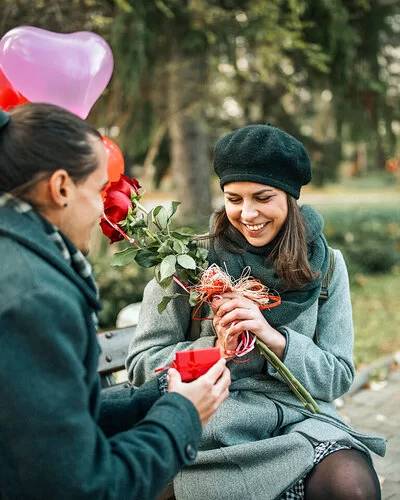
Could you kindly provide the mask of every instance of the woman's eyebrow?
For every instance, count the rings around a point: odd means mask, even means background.
[[[272,188],[267,188],[263,189],[252,194],[254,195],[258,195],[262,194],[266,192],[272,192],[275,190]],[[241,196],[236,193],[228,191],[224,191],[224,194],[233,196],[233,195],[237,196]]]
[[[258,195],[262,194],[266,192],[272,192],[275,190],[272,188],[267,188],[263,189],[254,193],[254,195]]]

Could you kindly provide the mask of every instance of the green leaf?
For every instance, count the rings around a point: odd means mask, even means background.
[[[192,269],[192,270],[196,269],[196,263],[194,259],[188,255],[184,254],[185,255],[178,255],[177,257],[177,261],[179,265],[186,269]]]
[[[160,262],[160,258],[152,251],[146,249],[138,250],[135,260],[137,264],[143,267],[148,268],[152,267],[159,263]]]
[[[157,222],[162,229],[166,229],[168,225],[168,215],[166,209],[162,206],[157,206],[154,210],[154,217]]]
[[[171,285],[173,280],[173,276],[168,277],[163,279],[161,279],[161,263],[155,267],[155,269],[154,276],[158,284],[165,290],[167,290],[170,286]]]
[[[165,290],[167,290],[171,285],[173,281],[173,276],[171,276],[169,277],[159,281],[160,286]]]
[[[186,248],[183,242],[177,239],[173,239],[173,249],[177,254],[181,254],[185,252],[186,250]]]
[[[205,261],[207,259],[209,251],[207,249],[200,247],[199,246],[196,250],[196,256],[197,256],[203,260]]]
[[[147,225],[144,219],[140,218],[142,219],[136,219],[128,225],[133,229],[142,228],[146,228],[147,226]]]
[[[160,313],[164,311],[170,301],[180,296],[182,296],[183,295],[178,293],[168,296],[164,296],[162,300],[158,305],[158,312]]]
[[[180,267],[177,271],[177,276],[179,280],[183,283],[190,285],[192,285],[198,282],[199,280],[196,274],[196,270],[190,270]]]
[[[193,307],[197,305],[198,305],[198,300],[199,296],[198,292],[192,291],[190,293],[189,300],[189,304]]]
[[[175,233],[178,235],[183,236],[193,236],[195,233],[194,229],[189,227],[180,227],[182,228],[175,229],[174,232]]]
[[[157,282],[160,283],[161,279],[160,274],[160,268],[161,264],[160,263],[156,265],[154,271],[154,275]]]
[[[171,217],[175,214],[178,207],[181,203],[181,202],[176,201],[172,201],[170,205],[167,210],[168,219],[169,218],[173,218]]]
[[[167,255],[162,261],[160,267],[160,275],[161,281],[171,276],[175,273],[176,269],[176,257],[173,255]]]
[[[168,240],[162,243],[159,248],[158,251],[159,254],[164,256],[165,255],[173,254],[174,252],[173,248],[171,246],[171,242],[172,241]],[[175,246],[174,242],[172,242],[174,246]]]
[[[123,266],[128,264],[134,260],[139,250],[135,248],[128,247],[120,252],[116,253],[112,256],[111,263],[112,266]]]

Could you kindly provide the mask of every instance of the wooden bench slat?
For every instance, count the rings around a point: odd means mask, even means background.
[[[109,330],[98,333],[98,341],[102,350],[99,358],[98,371],[102,378],[125,368],[125,362],[128,352],[128,348],[137,326],[131,326],[123,328]]]

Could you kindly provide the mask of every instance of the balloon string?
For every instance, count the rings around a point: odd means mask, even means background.
[[[182,288],[188,293],[190,293],[190,286],[181,281],[176,275],[173,275],[173,281],[174,281]]]

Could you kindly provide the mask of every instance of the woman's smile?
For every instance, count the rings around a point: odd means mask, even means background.
[[[247,230],[254,234],[254,233],[258,233],[267,226],[268,222],[257,224],[258,225],[252,224],[248,224],[244,222],[242,223],[246,228]]]

